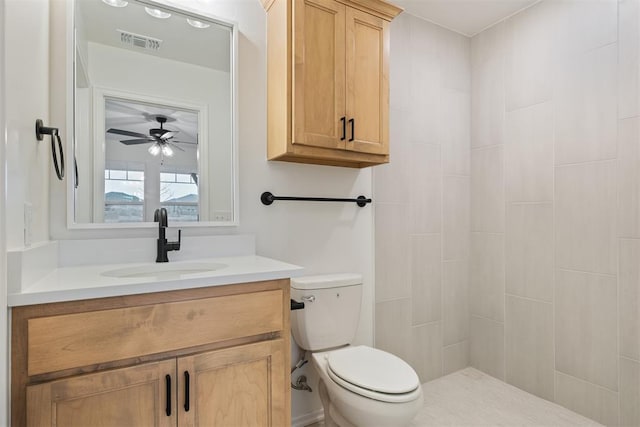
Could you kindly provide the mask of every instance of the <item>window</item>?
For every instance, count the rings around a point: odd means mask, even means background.
[[[109,169],[105,169],[105,194],[104,221],[108,223],[133,222],[140,222],[144,221],[144,172],[135,170]]]
[[[165,172],[160,172],[160,200],[161,206],[167,209],[169,219],[173,221],[198,221],[199,217],[199,212],[198,205],[199,199],[198,195],[197,174]]]

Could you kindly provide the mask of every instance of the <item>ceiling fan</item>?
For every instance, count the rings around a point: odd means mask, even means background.
[[[168,120],[167,116],[160,115],[156,115],[155,120],[160,124],[160,128],[153,128],[149,129],[149,135],[120,129],[111,128],[106,131],[108,133],[133,137],[136,139],[119,140],[123,145],[134,145],[148,143],[152,143],[148,150],[151,154],[155,156],[161,153],[166,156],[171,156],[174,154],[171,146],[181,151],[185,151],[184,149],[176,145],[176,143],[193,144],[198,144],[189,142],[171,140],[179,132],[166,129],[163,126]]]

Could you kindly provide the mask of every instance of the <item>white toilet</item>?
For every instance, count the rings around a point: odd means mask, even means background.
[[[305,309],[291,312],[291,326],[294,339],[302,349],[312,352],[311,360],[320,378],[319,390],[324,409],[326,427],[397,427],[407,425],[423,405],[423,394],[419,379],[414,370],[403,360],[389,353],[366,346],[351,346],[359,321],[362,291],[362,276],[358,274],[334,274],[328,275],[300,277],[291,279],[291,299],[305,302]]]

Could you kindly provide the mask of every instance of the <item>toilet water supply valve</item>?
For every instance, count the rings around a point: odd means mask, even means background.
[[[307,377],[304,375],[300,375],[296,380],[295,384],[291,381],[291,387],[296,390],[302,390],[312,392],[312,388],[307,384]],[[305,359],[306,352],[303,352],[301,358],[291,370],[291,373],[305,365],[309,361]]]

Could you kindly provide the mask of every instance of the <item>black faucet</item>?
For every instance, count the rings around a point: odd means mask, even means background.
[[[159,236],[157,240],[157,256],[156,261],[157,263],[168,262],[167,251],[176,251],[180,250],[181,240],[181,230],[178,230],[178,242],[168,242],[165,236],[165,230],[168,226],[167,212],[165,208],[160,208],[155,210],[154,215],[154,222],[159,222]]]

